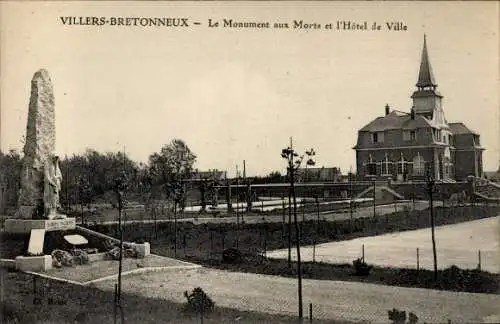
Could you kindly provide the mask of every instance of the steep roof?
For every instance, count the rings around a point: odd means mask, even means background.
[[[376,132],[394,129],[406,129],[425,128],[432,127],[428,120],[424,116],[416,115],[412,121],[410,114],[393,111],[391,113],[385,116],[377,118],[362,128],[361,127],[360,132]]]
[[[426,40],[426,36],[424,34],[424,41],[421,59],[418,81],[416,85],[418,88],[431,87],[437,87],[433,73],[428,55]]]
[[[469,134],[478,135],[476,132],[468,128],[464,123],[460,122],[455,122],[457,123],[449,123],[450,128],[452,132],[454,135]]]

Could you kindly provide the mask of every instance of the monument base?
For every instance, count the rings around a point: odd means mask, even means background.
[[[51,219],[53,220],[44,219],[40,220],[28,219],[19,219],[14,218],[10,219],[5,219],[4,230],[7,233],[11,233],[26,234],[30,233],[32,229],[45,229],[45,231],[51,231],[72,230],[76,228],[76,222],[75,218]]]
[[[41,256],[19,256],[15,258],[16,269],[22,271],[44,272],[52,268],[52,255],[43,255]]]

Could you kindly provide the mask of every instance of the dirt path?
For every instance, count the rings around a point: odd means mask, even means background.
[[[460,293],[411,288],[403,288],[351,282],[303,280],[304,314],[308,313],[308,304],[313,302],[313,317],[317,318],[353,321],[367,321],[375,323],[388,323],[387,310],[394,308],[415,312],[420,318],[419,322],[444,323],[449,319],[454,323],[477,323],[487,317],[498,313],[499,295]],[[128,276],[123,281],[123,291],[134,294],[180,302],[185,302],[183,292],[199,286],[203,288],[218,305],[243,310],[292,315],[297,313],[297,284],[295,279],[253,274],[230,272],[202,268],[198,269],[161,273],[152,273]],[[106,290],[114,290],[114,280],[94,284],[99,288]]]

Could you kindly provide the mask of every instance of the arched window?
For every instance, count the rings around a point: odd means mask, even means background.
[[[377,164],[375,160],[373,158],[371,154],[370,154],[368,163],[366,164],[367,170],[367,175],[377,175]]]
[[[387,154],[385,154],[385,158],[383,162],[382,160],[382,175],[391,175],[392,173],[392,163],[389,159]]]
[[[419,176],[423,176],[425,173],[425,162],[423,158],[419,154],[413,158],[413,174]]]
[[[405,162],[406,162],[402,153],[400,158],[397,162],[397,174],[403,174],[405,170]]]

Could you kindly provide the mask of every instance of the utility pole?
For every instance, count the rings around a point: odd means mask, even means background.
[[[243,160],[243,180],[244,184],[246,187],[246,205],[247,203],[246,210],[247,212],[251,212],[252,205],[252,201],[251,192],[250,186],[247,180],[246,173],[246,162],[247,161]],[[242,222],[243,220],[243,213],[242,215]]]
[[[65,155],[66,169],[65,181],[66,191],[66,200],[67,210],[69,210],[70,206],[69,199],[69,194],[68,196],[69,190],[69,161],[67,155],[67,154]],[[65,212],[66,214],[67,212],[67,211]]]
[[[288,205],[288,267],[291,268],[291,234],[292,212],[292,191],[291,186],[289,186]],[[290,167],[290,163],[288,160],[288,167],[287,167],[289,179],[291,179],[290,176],[293,169]],[[292,136],[291,138],[290,136],[290,150],[293,150]]]
[[[349,195],[350,217],[350,229],[352,233],[353,212],[353,203],[354,205],[353,198],[352,179],[351,180],[352,174],[352,166],[350,166],[348,177],[349,185]]]
[[[236,245],[238,248],[239,244],[239,176],[238,165],[236,165],[236,179],[237,183],[236,190],[236,209],[237,227],[237,240]]]

